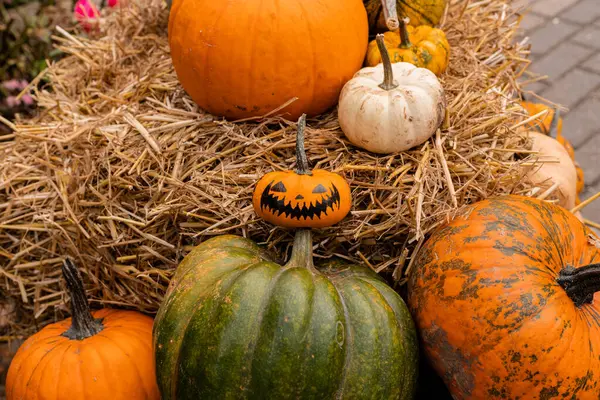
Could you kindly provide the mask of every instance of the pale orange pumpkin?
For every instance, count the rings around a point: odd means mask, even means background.
[[[575,165],[577,176],[577,181],[576,190],[578,195],[583,191],[585,185],[584,178],[585,178],[583,170],[575,159],[575,152],[572,145],[562,134],[562,129],[563,121],[557,108],[553,109],[541,103],[534,103],[522,100],[521,105],[530,115],[535,115],[545,110],[549,110],[543,120],[536,120],[529,123],[527,127],[555,138],[565,149],[568,152],[569,156]],[[581,202],[577,195],[576,204]]]
[[[299,98],[281,111],[289,120],[296,120],[301,114],[316,115],[335,105],[342,87],[361,67],[366,53],[368,38],[368,25],[367,14],[361,0],[307,0],[285,1],[237,0],[174,0],[169,21],[169,40],[174,68],[183,87],[200,107],[213,114],[232,119],[261,116],[277,109],[295,97]]]

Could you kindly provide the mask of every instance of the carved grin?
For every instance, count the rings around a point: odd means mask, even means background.
[[[294,207],[291,206],[291,201],[284,199],[279,199],[270,193],[273,183],[272,181],[265,188],[261,196],[260,205],[262,209],[267,209],[277,216],[284,214],[289,218],[300,220],[303,216],[305,220],[308,218],[315,218],[320,219],[322,214],[326,215],[329,208],[335,212],[335,207],[340,208],[340,194],[336,186],[332,184],[330,196],[323,195],[320,201],[313,205],[310,203],[302,205],[298,204]]]

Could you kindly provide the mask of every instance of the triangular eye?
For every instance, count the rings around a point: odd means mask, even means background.
[[[320,184],[314,188],[312,192],[312,193],[317,194],[322,193],[326,193],[327,191],[327,189],[321,184]]]
[[[272,186],[271,190],[274,192],[282,192],[282,193],[287,191],[283,183],[281,181]]]

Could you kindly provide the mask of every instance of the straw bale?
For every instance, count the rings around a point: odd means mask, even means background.
[[[133,1],[129,7],[104,17],[102,32],[95,37],[74,36],[59,28],[54,39],[58,48],[71,55],[51,65],[43,77],[49,84],[33,92],[42,110],[37,118],[16,123],[14,137],[0,140],[0,286],[40,323],[62,315],[64,296],[59,265],[67,254],[84,266],[84,277],[93,305],[128,307],[151,313],[156,311],[174,268],[191,247],[213,235],[240,234],[264,244],[284,259],[292,233],[257,220],[250,205],[253,185],[264,172],[294,167],[294,123],[274,114],[261,119],[232,123],[203,113],[180,87],[170,60],[166,29],[169,13],[162,1]],[[463,1],[450,3],[443,24],[452,47],[450,69],[441,79],[447,94],[448,114],[442,129],[424,145],[406,152],[380,157],[350,146],[339,128],[335,109],[309,121],[306,144],[310,165],[342,173],[353,187],[353,212],[341,225],[316,232],[315,253],[318,258],[337,256],[364,263],[400,286],[414,247],[456,208],[490,196],[508,193],[531,194],[540,191],[525,182],[523,164],[532,162],[527,139],[517,132],[526,115],[515,101],[520,89],[516,80],[528,67],[528,44],[515,41],[519,15],[503,0]]]

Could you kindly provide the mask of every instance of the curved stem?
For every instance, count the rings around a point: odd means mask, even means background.
[[[304,136],[306,125],[306,114],[302,114],[298,121],[297,133],[296,138],[296,148],[297,166],[296,173],[304,175],[311,175],[312,173],[309,167],[304,144]]]
[[[98,333],[104,329],[101,320],[94,319],[91,313],[79,271],[70,259],[66,258],[62,267],[62,271],[71,300],[72,323],[70,328],[65,332],[62,335],[72,340],[82,340]]]
[[[381,0],[382,7],[386,25],[389,31],[393,31],[399,28],[399,21],[397,15],[397,7],[396,0]]]
[[[312,234],[310,229],[298,229],[296,231],[293,245],[292,254],[289,260],[284,267],[305,267],[310,269],[314,268],[312,246],[313,246],[312,239]]]
[[[399,48],[407,49],[411,47],[412,47],[412,43],[410,41],[409,35],[407,27],[409,22],[409,18],[404,18],[400,20],[399,27],[400,43]]]
[[[558,132],[558,124],[560,117],[560,112],[558,108],[554,108],[554,114],[549,128],[548,135],[553,138],[557,140]]]
[[[376,37],[376,42],[381,55],[384,73],[384,81],[378,86],[385,90],[390,90],[394,89],[399,86],[394,81],[392,65],[386,46],[385,48],[384,35],[379,33]]]
[[[592,303],[594,293],[600,291],[600,262],[577,268],[569,266],[560,271],[557,281],[577,307]]]

